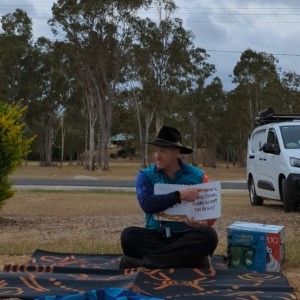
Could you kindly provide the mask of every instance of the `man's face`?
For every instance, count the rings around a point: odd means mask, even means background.
[[[175,163],[177,163],[177,162],[179,155],[179,150],[178,148],[170,147],[161,147],[155,146],[154,150],[155,162],[158,168],[161,169],[166,169],[171,166]]]

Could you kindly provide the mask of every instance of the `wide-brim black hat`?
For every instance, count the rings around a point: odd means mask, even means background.
[[[173,147],[178,148],[180,149],[180,153],[185,154],[189,154],[193,152],[193,149],[190,148],[182,145],[181,142],[181,135],[179,131],[173,127],[163,126],[158,133],[157,136],[153,141],[147,142],[149,144],[161,147]]]

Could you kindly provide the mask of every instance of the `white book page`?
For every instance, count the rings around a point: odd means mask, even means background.
[[[212,182],[194,185],[187,185],[165,184],[157,183],[154,187],[154,192],[156,195],[165,194],[172,192],[179,191],[190,188],[194,188],[201,189],[198,199],[193,202],[187,202],[183,201],[169,208],[164,211],[154,215],[154,219],[160,220],[177,221],[182,222],[186,216],[190,218],[192,217],[197,220],[218,219],[221,215],[221,183],[218,181],[214,181]]]

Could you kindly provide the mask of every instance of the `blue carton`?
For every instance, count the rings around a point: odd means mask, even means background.
[[[262,224],[236,221],[229,226],[227,230],[228,252],[228,265],[234,269],[254,271],[265,272],[265,271],[276,272],[280,271],[283,263],[285,254],[284,233],[284,227],[276,225]]]

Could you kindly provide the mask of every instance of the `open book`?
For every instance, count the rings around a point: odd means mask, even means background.
[[[175,221],[182,222],[186,216],[190,218],[193,217],[197,220],[218,219],[221,215],[221,183],[218,181],[214,181],[212,182],[194,185],[187,185],[165,184],[157,183],[154,187],[154,192],[156,195],[179,191],[189,188],[193,188],[202,189],[197,200],[193,202],[186,202],[184,201],[169,208],[164,211],[157,214],[154,214],[154,218],[158,220]]]

